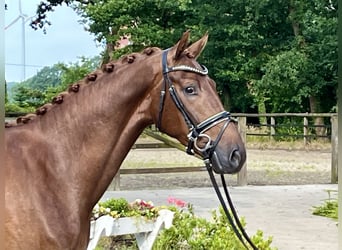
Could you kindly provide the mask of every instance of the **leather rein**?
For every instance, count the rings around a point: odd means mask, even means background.
[[[203,154],[203,159],[212,183],[219,200],[230,224],[234,232],[246,249],[249,249],[245,241],[251,246],[253,250],[257,250],[258,249],[247,234],[244,229],[234,206],[227,187],[224,174],[220,174],[222,184],[227,201],[231,211],[230,213],[214,176],[211,159],[212,155],[224,132],[228,125],[232,120],[229,112],[225,111],[220,112],[197,124],[192,119],[178,95],[176,90],[169,77],[168,73],[176,71],[184,71],[191,72],[202,75],[207,75],[208,71],[205,66],[201,65],[202,69],[192,67],[185,65],[180,65],[168,67],[167,62],[167,56],[169,49],[163,51],[162,58],[163,82],[162,89],[160,94],[159,113],[157,124],[157,128],[161,130],[161,124],[166,92],[168,90],[173,101],[178,109],[182,114],[185,121],[189,129],[188,140],[189,138],[188,145],[185,152],[193,156],[195,154],[194,147]],[[224,121],[224,123],[217,137],[214,141],[206,134],[204,132]],[[198,139],[202,138],[205,137],[207,141],[205,146],[201,147],[197,145]]]

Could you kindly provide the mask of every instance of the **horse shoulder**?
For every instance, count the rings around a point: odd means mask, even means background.
[[[6,206],[5,210],[6,214],[5,232],[8,249],[19,249],[23,247],[26,249],[42,249],[41,246],[46,246],[46,249],[69,249],[70,243],[79,244],[80,230],[79,218],[71,212],[72,207],[68,203],[68,193],[64,192],[63,197],[59,195],[61,190],[66,189],[61,184],[58,175],[58,163],[56,162],[57,156],[52,143],[34,130],[25,129],[21,128],[6,130],[5,137],[6,163],[6,183],[5,190]],[[27,216],[27,210],[30,210],[30,216]],[[22,247],[20,241],[24,244]]]

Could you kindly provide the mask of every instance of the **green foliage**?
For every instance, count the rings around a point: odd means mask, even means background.
[[[51,101],[54,96],[66,89],[68,85],[85,77],[90,72],[96,69],[99,65],[100,61],[100,57],[96,57],[89,59],[82,56],[77,62],[68,64],[58,63],[50,67],[45,67],[34,76],[25,81],[15,85],[12,89],[12,97],[13,101],[8,101],[6,108],[6,112],[30,112],[46,103]]]
[[[212,219],[211,221],[195,216],[191,203],[185,209],[183,201],[172,198],[169,198],[169,203],[183,207],[168,206],[154,207],[152,203],[139,200],[129,204],[124,198],[113,199],[103,202],[99,202],[95,207],[93,211],[93,217],[97,218],[102,215],[110,215],[116,218],[122,217],[141,216],[152,219],[158,216],[158,211],[165,208],[175,212],[173,222],[173,226],[169,229],[163,230],[154,244],[153,249],[157,250],[161,249],[166,250],[175,249],[179,250],[190,249],[204,249],[208,250],[225,249],[246,249],[235,235],[233,230],[226,217],[222,208],[219,209],[219,215],[214,210]],[[108,249],[119,244],[119,249],[137,249],[137,245],[132,243],[130,239],[124,241],[132,245],[128,246],[117,242],[118,238],[112,237],[102,238],[97,249]],[[264,239],[263,232],[259,230],[251,239],[260,250],[268,250],[277,249],[270,246],[272,242],[272,238]],[[245,223],[242,219],[242,224],[245,225]]]
[[[313,213],[314,215],[318,215],[335,219],[336,221],[338,218],[338,204],[337,200],[332,200],[330,201],[325,201],[325,203],[323,205],[316,207]]]
[[[41,3],[38,10],[38,20],[35,27],[45,27],[46,12],[63,3],[69,4],[78,12],[87,30],[108,47],[112,46],[114,53],[113,57],[117,58],[123,54],[139,50],[146,46],[155,46],[166,48],[172,45],[186,29],[191,29],[193,37],[197,38],[206,31],[209,31],[210,39],[199,61],[207,66],[210,71],[210,75],[217,83],[217,87],[225,107],[232,112],[320,112],[330,112],[336,105],[337,73],[337,0],[325,1],[315,0],[311,1],[287,0],[274,1],[264,0],[257,1],[249,0],[244,1],[236,0],[229,1],[189,0],[164,1],[158,0],[94,0],[90,1],[72,0],[46,0]],[[114,50],[115,43],[124,35],[128,35],[133,43],[122,50]]]
[[[46,86],[56,86],[60,84],[61,76],[62,72],[59,66],[62,64],[57,64],[49,68],[48,66],[47,66],[38,71],[36,75],[30,78],[23,82],[21,83],[28,86],[33,89],[38,89],[36,90],[44,91],[46,88]]]
[[[5,112],[8,113],[26,113],[34,111],[35,110],[31,107],[26,106],[22,107],[15,103],[6,103],[5,106]]]
[[[111,211],[115,211],[120,214],[123,214],[123,217],[129,210],[129,205],[127,201],[123,198],[118,198],[120,199],[110,199],[104,202],[99,202],[100,209],[102,207],[106,209],[107,208]]]
[[[44,98],[45,96],[42,90],[30,88],[27,84],[23,83],[22,83],[15,86],[13,92],[14,90],[14,95],[13,97],[14,103],[18,105],[18,106],[26,109],[35,108],[41,106],[44,102]]]
[[[147,46],[156,46],[165,48],[173,45],[174,41],[178,39],[182,33],[186,28],[187,17],[192,16],[189,6],[191,0],[162,1],[158,0],[117,0],[99,1],[93,1],[93,4],[78,4],[75,8],[81,17],[88,31],[94,34],[99,42],[115,45],[123,35],[129,35],[132,44],[122,50],[114,50],[114,58],[117,58],[123,54],[134,51],[138,51]]]
[[[59,69],[61,73],[60,76],[60,80],[59,84],[55,86],[47,85],[45,88],[45,98],[44,102],[50,102],[52,98],[58,94],[66,89],[69,85],[82,79],[89,73],[93,71],[99,67],[100,61],[100,56],[95,56],[97,57],[89,58],[82,57],[76,62],[67,64],[59,63],[53,66]]]
[[[332,192],[336,192],[337,194],[337,191],[333,190],[327,190],[329,197],[323,204],[319,206],[315,206],[314,209],[313,214],[316,215],[322,216],[334,219],[334,220],[338,220],[338,202],[337,198],[332,198],[331,195]]]
[[[157,239],[153,247],[156,250],[163,249],[167,250],[174,249],[180,250],[191,249],[203,249],[207,250],[226,249],[246,249],[235,235],[222,209],[220,209],[220,213],[213,212],[213,220],[209,221],[195,216],[191,206],[188,206],[189,210],[178,210],[175,214],[173,225],[170,229],[163,230],[161,234]],[[275,249],[271,247],[272,239],[271,237],[265,240],[262,232],[258,231],[252,238],[253,241],[260,250]]]
[[[260,68],[263,76],[259,79],[252,81],[251,89],[257,99],[261,97],[267,100],[267,112],[329,112],[336,102],[336,92],[337,42],[336,31],[337,27],[336,8],[336,3],[330,4],[319,1],[308,2],[296,1],[291,1],[288,16],[294,36],[286,41],[288,46],[282,47],[265,62]]]
[[[93,71],[99,67],[101,59],[99,56],[97,56],[92,58],[80,57],[78,61],[73,63],[65,64],[59,64],[58,67],[60,68],[61,72],[61,84],[59,85],[65,89],[68,85],[77,81],[84,78],[87,74]]]
[[[146,202],[142,200],[137,200],[129,204],[124,198],[119,198],[117,199],[113,198],[103,202],[100,202],[94,207],[93,212],[93,218],[97,218],[103,215],[109,215],[115,218],[126,217],[139,216],[143,216],[149,219],[157,218],[159,210],[163,207],[154,207],[151,202]]]
[[[289,110],[289,108],[295,108],[297,111],[299,106],[303,111],[303,99],[304,99],[310,96],[310,88],[303,87],[299,86],[306,80],[306,72],[308,72],[308,62],[306,56],[302,53],[295,50],[286,51],[276,56],[266,64],[264,68],[265,74],[260,80],[255,81],[253,87],[256,92],[256,96],[263,96],[268,100],[269,112],[275,112],[282,110],[285,112],[295,112],[295,110]]]

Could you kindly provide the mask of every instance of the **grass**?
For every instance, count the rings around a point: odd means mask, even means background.
[[[323,140],[311,141],[311,142],[304,145],[304,144],[303,140],[285,141],[278,141],[267,138],[269,137],[251,136],[247,136],[247,148],[264,149],[275,149],[296,150],[319,150],[330,151],[331,149],[331,145],[330,141]]]
[[[323,204],[319,206],[315,206],[314,209],[313,214],[315,215],[322,216],[326,217],[331,218],[337,221],[338,219],[338,202],[337,198],[332,197],[334,193],[335,194],[336,192],[336,197],[338,192],[337,190],[327,190],[329,198]]]

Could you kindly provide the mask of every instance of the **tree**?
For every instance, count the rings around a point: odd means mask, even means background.
[[[45,67],[34,76],[27,80],[13,87],[14,102],[19,108],[23,108],[27,111],[31,111],[40,106],[48,102],[50,102],[55,95],[65,90],[67,86],[85,77],[90,72],[94,70],[98,67],[100,61],[100,57],[95,57],[90,59],[83,57],[78,61],[70,64],[58,63],[50,67]]]
[[[79,61],[73,63],[67,64],[60,63],[55,65],[61,72],[60,79],[60,83],[55,86],[48,86],[45,90],[45,97],[44,102],[50,102],[52,98],[58,94],[66,89],[69,85],[82,79],[89,73],[95,70],[99,66],[101,59],[99,56],[94,56],[96,57],[90,58],[81,57]]]
[[[277,54],[270,58],[263,68],[264,73],[261,79],[254,81],[252,88],[258,97],[264,96],[267,101],[268,110],[271,112],[310,112],[314,113],[325,112],[331,112],[336,103],[337,75],[337,13],[335,7],[331,2],[327,4],[320,1],[306,2],[292,0],[289,6],[289,18],[294,36],[290,47],[285,50],[281,50]],[[316,118],[314,124],[319,126],[324,124],[323,118]],[[320,135],[324,132],[317,128],[316,133]]]
[[[31,88],[41,90],[45,90],[47,86],[56,86],[60,84],[62,71],[61,68],[62,63],[58,64],[56,64],[51,67],[49,66],[44,67],[40,70],[37,73],[37,74],[30,78],[22,82],[23,84],[27,85]]]
[[[19,84],[16,88],[15,91],[13,99],[14,99],[15,104],[29,112],[29,111],[33,111],[36,108],[44,104],[44,97],[45,97],[43,92],[37,89],[32,89],[28,87],[29,86],[23,84]]]
[[[46,32],[46,27],[52,24],[51,23],[48,19],[47,16],[47,12],[52,12],[58,5],[62,5],[64,3],[69,6],[72,2],[77,2],[77,0],[43,0],[45,1],[41,1],[37,7],[37,12],[36,10],[37,17],[31,21],[30,25],[33,29],[37,30],[38,29],[43,29],[44,32]],[[78,2],[87,2],[85,1],[81,1],[81,0]]]
[[[97,39],[107,45],[108,59],[116,58],[124,53],[141,50],[144,46],[156,46],[164,48],[170,47],[185,29],[191,29],[195,37],[209,30],[210,37],[207,47],[199,60],[209,67],[211,77],[215,80],[226,109],[235,112],[329,112],[336,103],[337,76],[337,40],[336,36],[337,20],[337,0],[315,0],[307,2],[298,0],[285,0],[275,1],[233,0],[229,1],[189,0],[166,1],[158,0],[97,0],[89,1],[71,0],[67,1],[45,0],[45,7],[40,9],[43,17],[46,13],[59,4],[66,3],[77,11],[88,31],[96,35]],[[115,50],[115,43],[123,35],[129,35],[133,44],[122,50]]]
[[[174,41],[179,38],[186,28],[186,21],[192,14],[189,7],[191,0],[177,0],[173,1],[151,0],[108,0],[106,1],[93,1],[93,4],[78,4],[76,7],[77,11],[82,18],[82,22],[88,28],[87,30],[95,35],[98,41],[106,44],[107,48],[108,59],[117,58],[123,54],[134,51],[138,51],[147,46],[170,47]],[[117,43],[123,36],[127,36],[132,44],[123,49],[116,50]]]

